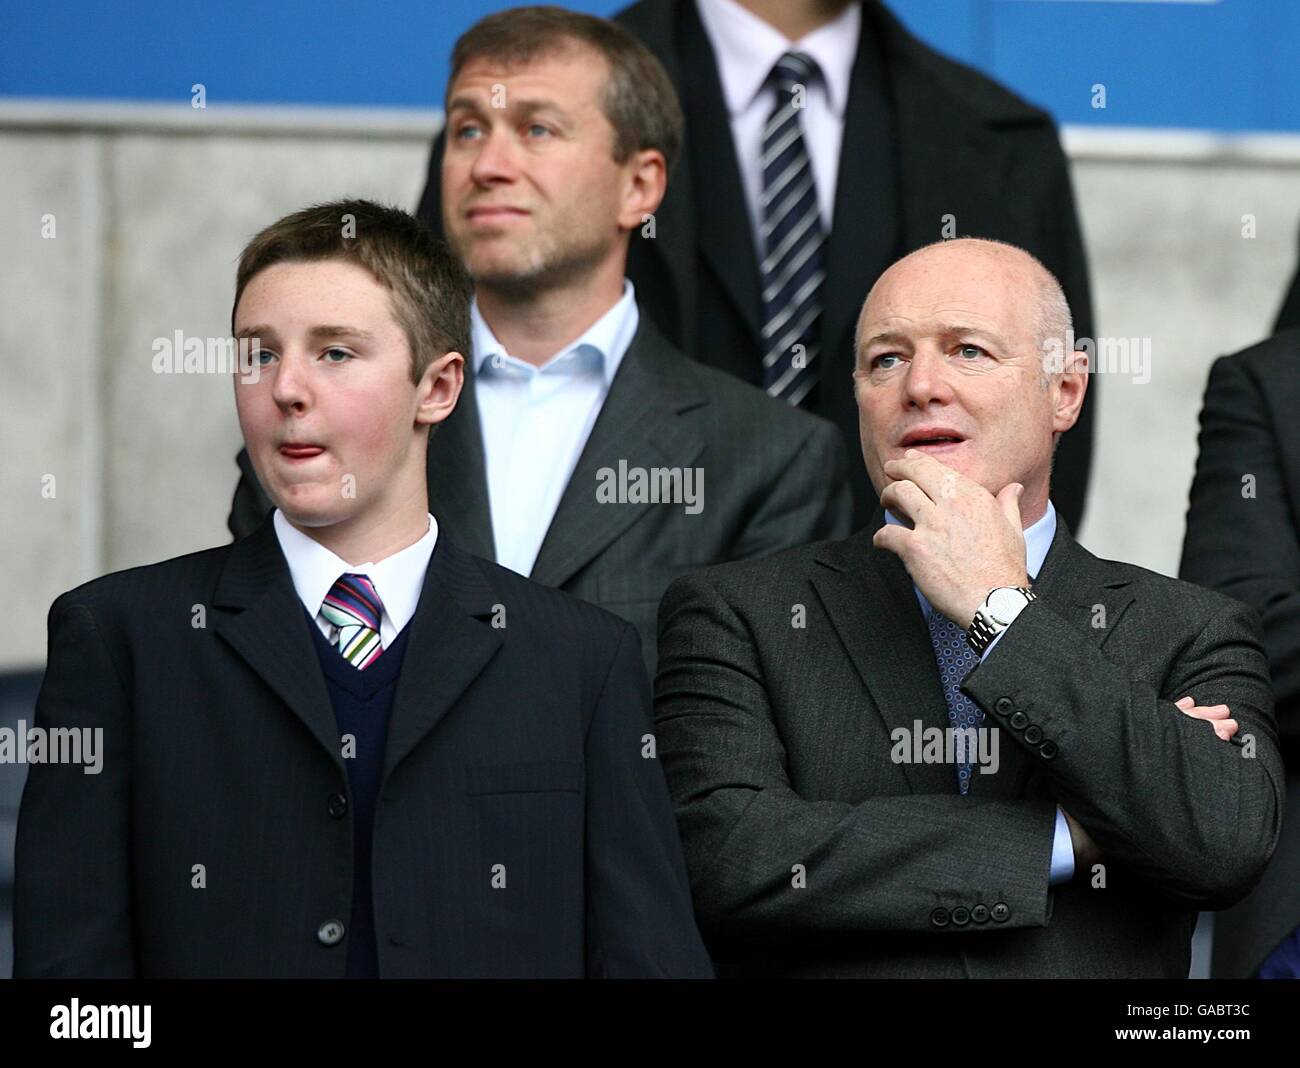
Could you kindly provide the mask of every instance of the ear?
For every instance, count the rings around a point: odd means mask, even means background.
[[[1066,357],[1063,370],[1051,375],[1050,384],[1053,412],[1053,423],[1052,428],[1055,433],[1062,433],[1072,428],[1078,418],[1088,386],[1088,356],[1085,352],[1076,350]]]
[[[426,369],[417,387],[418,405],[415,418],[416,426],[432,426],[445,420],[454,410],[463,387],[464,375],[464,358],[460,352],[450,351],[432,361]]]
[[[656,149],[646,149],[634,153],[622,167],[624,175],[624,194],[618,222],[621,231],[632,231],[643,226],[648,215],[652,215],[661,203],[666,191],[667,179],[667,167],[663,153]]]

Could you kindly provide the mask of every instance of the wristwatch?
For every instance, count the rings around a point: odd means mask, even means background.
[[[971,625],[966,632],[967,642],[977,655],[982,656],[996,636],[1006,629],[1025,607],[1036,598],[1030,587],[999,587],[992,590],[976,613]]]

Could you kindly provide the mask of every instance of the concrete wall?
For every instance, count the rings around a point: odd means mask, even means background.
[[[11,607],[23,621],[0,651],[0,670],[42,663],[45,652],[45,615],[54,596],[96,575],[228,541],[225,521],[237,475],[233,459],[241,441],[226,375],[158,375],[151,370],[155,338],[221,336],[227,332],[235,262],[243,242],[267,222],[308,203],[351,193],[413,207],[422,186],[432,115],[249,113],[198,126],[179,110],[31,107],[0,108],[0,355],[6,373],[0,399],[0,495]],[[1104,375],[1092,496],[1081,539],[1093,551],[1172,573],[1177,567],[1202,391],[1211,359],[1265,335],[1294,266],[1300,199],[1300,152],[1293,143],[1084,133],[1067,137],[1093,270],[1097,319],[1104,335],[1151,339],[1151,381]],[[1256,217],[1257,237],[1240,236],[1246,214]]]

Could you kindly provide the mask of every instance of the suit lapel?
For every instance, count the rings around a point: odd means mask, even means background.
[[[949,726],[947,709],[928,632],[911,580],[899,557],[874,547],[871,538],[884,520],[880,509],[866,529],[844,541],[827,544],[818,557],[812,582],[841,641],[890,732],[902,728],[911,736],[919,719],[923,729]],[[1128,580],[1118,577],[1099,560],[1079,546],[1058,514],[1057,532],[1034,586],[1038,596],[1101,648],[1134,598]],[[1027,778],[1038,766],[1018,745],[999,745],[999,771],[986,777],[977,770],[972,777],[971,793],[990,798],[1022,797]],[[900,765],[912,789],[919,793],[952,793],[958,790],[955,771],[949,763]]]
[[[1042,568],[1034,584],[1035,593],[1100,648],[1104,646],[1124,613],[1135,599],[1129,579],[1118,577],[1115,571],[1077,543],[1058,511],[1056,533]]]
[[[385,776],[432,730],[480,673],[502,643],[501,631],[490,624],[495,605],[500,602],[476,563],[440,532],[414,618],[391,715],[385,763]],[[245,659],[299,718],[342,771],[338,726],[305,614],[269,516],[256,532],[233,546],[212,598],[214,607],[236,611],[217,615],[213,630]]]
[[[698,274],[697,229],[695,203],[693,198],[695,142],[691,129],[686,128],[664,198],[655,213],[655,227],[652,238],[643,236],[640,230],[633,232],[629,259],[633,264],[640,255],[655,259],[671,281],[682,338],[696,337]],[[640,4],[626,10],[616,18],[639,37],[664,66],[670,80],[681,96],[683,62],[678,58],[676,41],[681,35],[676,28],[682,18],[689,17],[698,21],[692,0],[679,5],[669,4]],[[629,267],[629,274],[635,276],[639,272]]]
[[[342,770],[337,727],[329,694],[309,629],[311,625],[297,592],[274,530],[273,515],[268,515],[255,532],[232,546],[213,595],[213,608],[235,610],[218,614],[213,625],[215,633],[228,643],[292,710]]]
[[[812,582],[841,641],[873,700],[888,732],[905,728],[910,739],[919,720],[923,728],[948,728],[948,714],[929,633],[910,578],[897,556],[874,547],[871,538],[884,520],[879,508],[871,524],[847,540],[828,544],[818,557]],[[954,768],[949,764],[904,763],[900,765],[914,793],[955,793],[959,789]]]
[[[840,153],[831,231],[826,248],[827,275],[823,290],[822,351],[830,358],[852,351],[848,340],[871,283],[895,258],[899,244],[897,161],[889,94],[886,84],[872,5],[864,5],[858,49],[851,75]],[[825,376],[848,375],[852,367],[829,367]]]
[[[1056,534],[1033,586],[1037,597],[1101,648],[1134,598],[1128,580],[1116,578],[1102,562],[1078,545],[1058,511]],[[1014,799],[1026,795],[1026,785],[1030,777],[1040,773],[1040,761],[1006,737],[1009,732],[1002,731],[1006,744],[999,744],[999,771],[986,777],[977,771],[972,776],[971,793],[982,797]]]
[[[694,3],[682,3],[679,12],[678,38],[681,58],[680,83],[683,108],[690,133],[691,187],[687,187],[683,175],[675,178],[699,205],[708,205],[696,218],[698,252],[712,269],[757,341],[761,338],[762,312],[757,256],[736,155],[733,135],[715,58]]]
[[[982,114],[975,105],[957,95],[932,64],[928,51],[881,4],[864,5],[864,25],[871,22],[878,37],[886,81],[892,96],[903,231],[899,256],[943,237],[946,216],[952,216],[956,236],[985,236],[989,205],[995,205],[1001,218],[1028,210],[1023,206],[1009,203],[1004,195],[1011,161],[1008,139],[997,135],[989,120],[998,117]],[[1008,120],[1023,121],[1028,111],[1008,97]]]
[[[493,611],[500,602],[476,561],[440,534],[426,574],[416,611],[409,625],[411,630],[394,699],[383,772],[384,780],[410,751],[436,726],[482,671],[503,642],[502,631],[492,625]]]
[[[464,387],[457,405],[451,416],[432,430],[427,455],[427,478],[430,510],[438,519],[440,527],[471,554],[495,560],[495,546],[491,520],[485,460],[476,395],[476,379],[470,358],[466,366]]]
[[[618,472],[621,461],[629,466],[683,468],[691,465],[705,448],[702,438],[679,419],[680,413],[708,402],[695,386],[694,374],[686,358],[671,348],[642,312],[638,329],[622,362],[544,538],[530,577],[547,585],[562,586],[654,505],[647,503],[598,503],[596,493],[602,468]]]

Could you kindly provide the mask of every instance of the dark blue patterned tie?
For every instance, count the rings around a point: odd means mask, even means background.
[[[985,715],[971,699],[961,692],[960,687],[967,674],[979,664],[979,658],[966,641],[965,632],[956,624],[937,611],[932,611],[929,618],[929,630],[948,710],[950,727],[962,729],[979,727]],[[965,795],[970,788],[971,763],[959,760],[957,766],[960,793]],[[963,754],[962,744],[959,740],[957,750],[959,757]],[[965,749],[965,755],[970,755],[971,749]]]
[[[800,120],[807,82],[819,72],[815,61],[805,54],[792,52],[781,57],[769,76],[776,86],[777,104],[764,126],[762,144],[761,242],[763,258],[760,271],[763,307],[763,385],[768,393],[795,405],[807,400],[819,377],[816,365],[824,273],[822,247],[825,241],[811,163]]]

